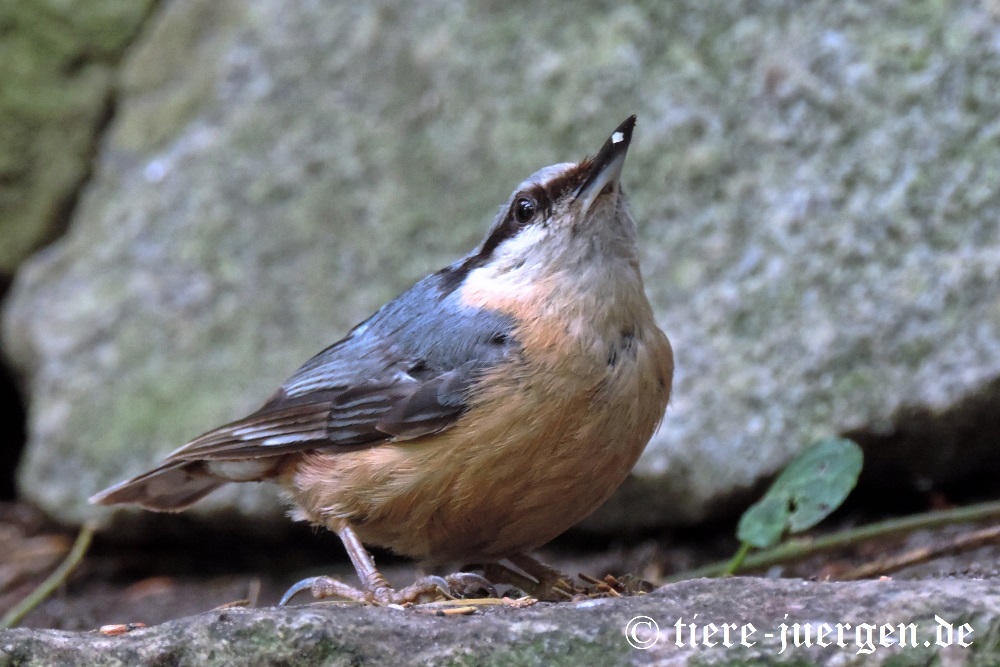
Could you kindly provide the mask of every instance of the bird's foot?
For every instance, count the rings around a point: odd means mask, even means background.
[[[492,584],[483,577],[472,573],[458,572],[445,577],[427,576],[400,590],[392,589],[383,578],[379,577],[363,588],[357,588],[327,576],[321,576],[306,578],[292,585],[281,598],[279,605],[284,606],[301,591],[309,590],[316,601],[331,598],[339,598],[383,606],[388,605],[409,605],[443,599],[450,599],[473,596],[483,593],[490,597],[496,597],[497,593]]]

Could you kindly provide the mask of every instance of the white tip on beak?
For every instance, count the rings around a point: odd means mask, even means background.
[[[580,204],[582,211],[587,212],[605,189],[610,185],[613,193],[617,198],[621,173],[630,142],[636,119],[634,115],[628,118],[614,131],[598,153],[591,161],[590,172],[585,180],[576,193],[576,199]]]

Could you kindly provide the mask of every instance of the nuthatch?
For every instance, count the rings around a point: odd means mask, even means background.
[[[182,511],[224,483],[270,480],[280,484],[296,506],[293,517],[329,528],[340,537],[362,582],[362,590],[323,576],[298,582],[285,597],[309,587],[316,597],[335,595],[376,603],[412,602],[446,583],[432,576],[398,592],[388,586],[363,544],[375,545],[424,562],[511,563],[539,582],[553,584],[553,571],[527,555],[591,513],[624,481],[662,419],[670,394],[673,369],[672,347],[655,322],[640,273],[635,224],[619,180],[636,121],[633,115],[618,127],[593,158],[545,167],[524,181],[501,208],[482,244],[462,259],[420,281],[300,368],[256,413],[202,435],[169,455],[159,467],[97,494],[90,501],[101,504],[134,503],[156,511]],[[483,579],[460,572],[446,582],[457,587]]]

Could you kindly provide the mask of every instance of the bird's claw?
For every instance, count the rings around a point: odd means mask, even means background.
[[[405,605],[431,601],[442,598],[451,599],[465,597],[484,591],[489,597],[497,597],[496,589],[488,580],[478,574],[459,572],[443,577],[431,575],[424,577],[407,587],[397,591],[386,585],[373,585],[367,590],[356,588],[331,577],[323,576],[310,577],[295,583],[286,591],[279,602],[279,606],[286,606],[296,595],[308,589],[316,601],[334,597],[379,605]]]
[[[304,590],[311,589],[315,581],[322,577],[308,577],[297,582],[287,589],[279,601],[278,606],[285,606],[297,595]]]

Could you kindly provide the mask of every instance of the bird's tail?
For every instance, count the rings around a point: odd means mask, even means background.
[[[185,509],[228,481],[209,472],[202,461],[169,461],[154,469],[104,490],[88,499],[92,504],[109,505],[133,503],[154,511],[177,512]]]

